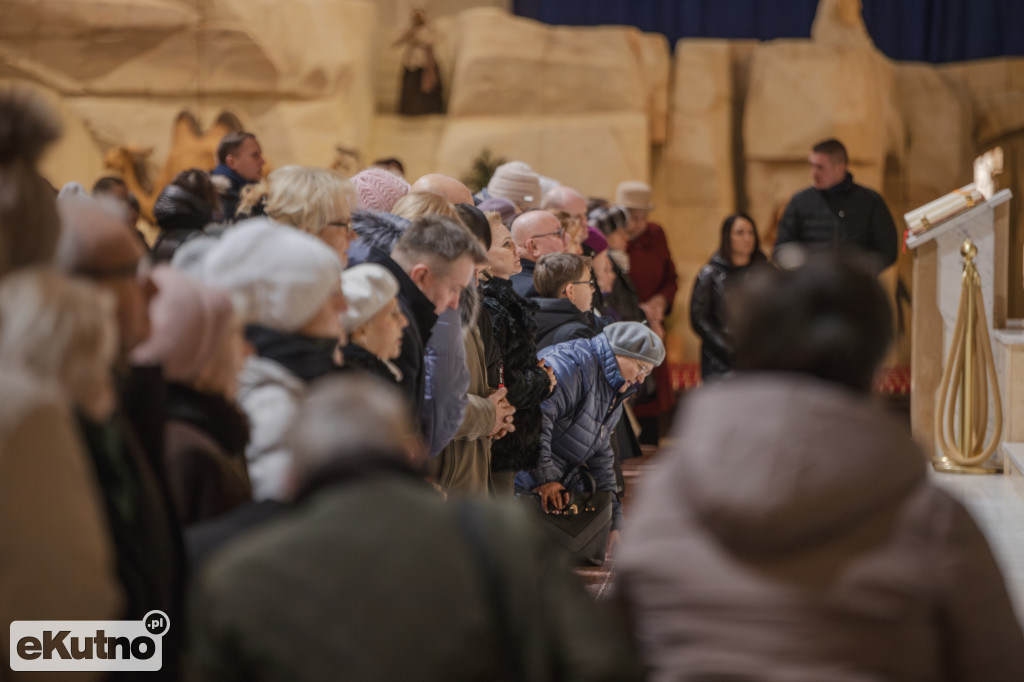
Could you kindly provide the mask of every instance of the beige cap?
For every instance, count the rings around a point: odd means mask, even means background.
[[[642,182],[636,181],[626,181],[621,183],[617,186],[615,204],[627,208],[653,210],[654,206],[650,201],[651,190],[650,186]]]

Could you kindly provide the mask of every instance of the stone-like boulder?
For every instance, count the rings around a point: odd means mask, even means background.
[[[65,94],[192,96],[213,93],[316,98],[344,91],[353,97],[370,95],[369,54],[375,15],[374,4],[350,0],[290,0],[284,20],[280,3],[269,0],[205,0],[200,7],[185,0],[11,0],[0,7],[0,40],[7,60],[16,64],[27,75]]]
[[[578,27],[552,26],[513,16],[491,7],[464,11],[458,17],[454,70],[448,107],[450,116],[579,114],[593,112],[640,112],[651,118],[663,99],[657,92],[668,84],[667,40],[644,37],[637,29],[629,27]]]

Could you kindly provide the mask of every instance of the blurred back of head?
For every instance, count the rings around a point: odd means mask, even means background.
[[[389,460],[417,467],[422,453],[407,398],[396,388],[370,375],[352,374],[316,382],[293,423],[289,436],[293,454],[293,476],[300,486],[322,470],[369,464],[372,459]]]
[[[780,371],[807,374],[863,392],[869,392],[876,372],[893,338],[892,313],[885,293],[877,281],[871,264],[855,254],[817,253],[795,268],[777,270],[766,268],[751,275],[731,298],[729,313],[735,341],[735,368],[741,371]]]
[[[111,373],[118,347],[114,300],[111,295],[85,280],[69,278],[49,268],[34,267],[22,269],[5,277],[0,285],[0,366],[21,368],[38,379],[58,385],[78,409],[95,419],[103,419],[112,412],[115,402]]]
[[[0,276],[19,267],[51,261],[57,244],[60,223],[57,213],[53,187],[38,174],[37,164],[44,150],[60,136],[60,125],[55,115],[39,96],[26,89],[0,88]]]

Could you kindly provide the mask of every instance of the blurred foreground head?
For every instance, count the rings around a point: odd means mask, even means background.
[[[300,488],[321,473],[330,470],[372,468],[385,461],[417,469],[422,465],[423,450],[411,415],[409,401],[398,389],[373,376],[355,374],[322,380],[314,385],[292,425],[290,438],[294,460],[293,476]]]
[[[57,244],[60,222],[57,214],[54,189],[38,172],[37,163],[44,150],[60,136],[60,126],[55,115],[39,96],[25,89],[0,88],[0,276],[12,270],[29,265],[51,262]]]
[[[876,372],[893,338],[892,313],[885,293],[878,283],[871,264],[853,254],[816,253],[789,269],[764,269],[751,275],[737,292],[731,307],[732,326],[735,336],[735,368],[742,371],[781,371],[807,374],[869,393]]]

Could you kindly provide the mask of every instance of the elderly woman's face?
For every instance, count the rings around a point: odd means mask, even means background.
[[[347,250],[356,236],[351,227],[351,218],[347,215],[327,223],[316,235],[338,255],[343,267],[347,267],[348,263]]]
[[[403,331],[408,324],[408,320],[403,313],[396,299],[392,300],[352,334],[352,340],[379,357],[385,359],[395,359],[400,355],[403,336]]]

